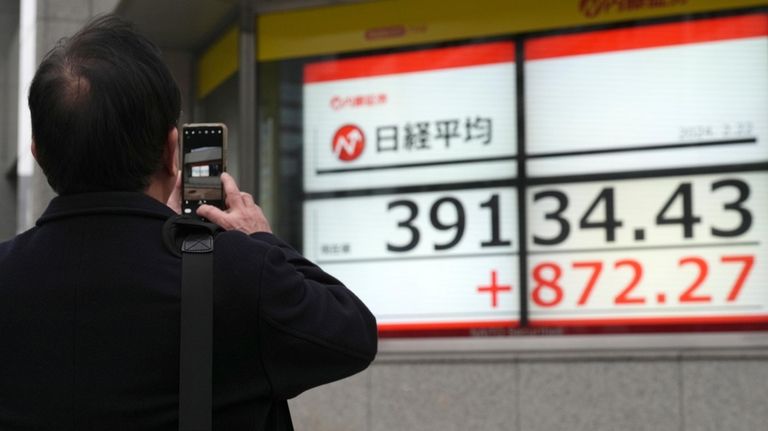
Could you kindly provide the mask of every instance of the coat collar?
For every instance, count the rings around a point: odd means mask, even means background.
[[[116,214],[135,215],[160,219],[165,219],[176,214],[169,207],[151,197],[139,192],[98,192],[94,193],[88,193],[58,196],[51,201],[43,214],[37,221],[38,226],[58,219],[84,215],[105,214]]]

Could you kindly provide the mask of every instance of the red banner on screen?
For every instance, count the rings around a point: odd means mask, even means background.
[[[311,83],[367,77],[454,68],[509,62],[514,61],[515,51],[513,42],[495,42],[487,43],[391,54],[387,54],[340,60],[334,60],[309,64],[304,68],[304,83]]]
[[[525,60],[538,60],[550,58],[659,47],[756,37],[768,35],[768,15],[746,15],[741,16],[636,27],[543,37],[527,41],[525,45]]]

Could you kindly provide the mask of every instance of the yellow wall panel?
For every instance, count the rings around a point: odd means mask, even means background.
[[[237,71],[239,67],[238,60],[238,41],[240,33],[238,27],[234,27],[229,30],[204,53],[199,60],[197,66],[197,80],[196,95],[198,99],[202,99]]]
[[[352,4],[259,16],[258,59],[268,60],[409,45],[413,44],[541,30],[580,25],[612,22],[670,15],[764,5],[768,5],[767,0],[483,0],[461,1],[439,0],[384,0],[368,3]]]
[[[381,0],[364,3],[348,4],[270,14],[257,17],[258,23],[257,58],[262,61],[383,48],[476,37],[481,37],[666,16],[760,6],[768,6],[768,0]],[[238,70],[238,29],[233,27],[208,49],[198,62],[197,97],[203,98]]]

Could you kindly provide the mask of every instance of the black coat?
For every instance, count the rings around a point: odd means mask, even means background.
[[[0,430],[177,430],[178,422],[179,329],[181,261],[165,248],[161,233],[164,221],[173,214],[165,205],[141,193],[93,193],[55,198],[34,228],[0,245]],[[214,430],[292,429],[286,400],[310,388],[354,374],[368,366],[377,350],[376,321],[362,302],[338,281],[322,271],[272,234],[225,232],[216,237],[214,257]]]

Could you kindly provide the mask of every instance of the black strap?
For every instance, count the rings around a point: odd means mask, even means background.
[[[179,431],[210,431],[212,427],[212,405],[213,309],[213,252],[214,236],[218,231],[218,226],[183,217],[176,217],[169,220],[164,228],[164,237],[168,246],[174,253],[179,254],[179,242],[182,260],[182,277],[180,331],[179,404]]]
[[[210,431],[212,426],[212,367],[213,331],[213,238],[209,233],[196,233],[188,234],[182,245],[182,272],[180,361],[179,402],[179,431]]]

